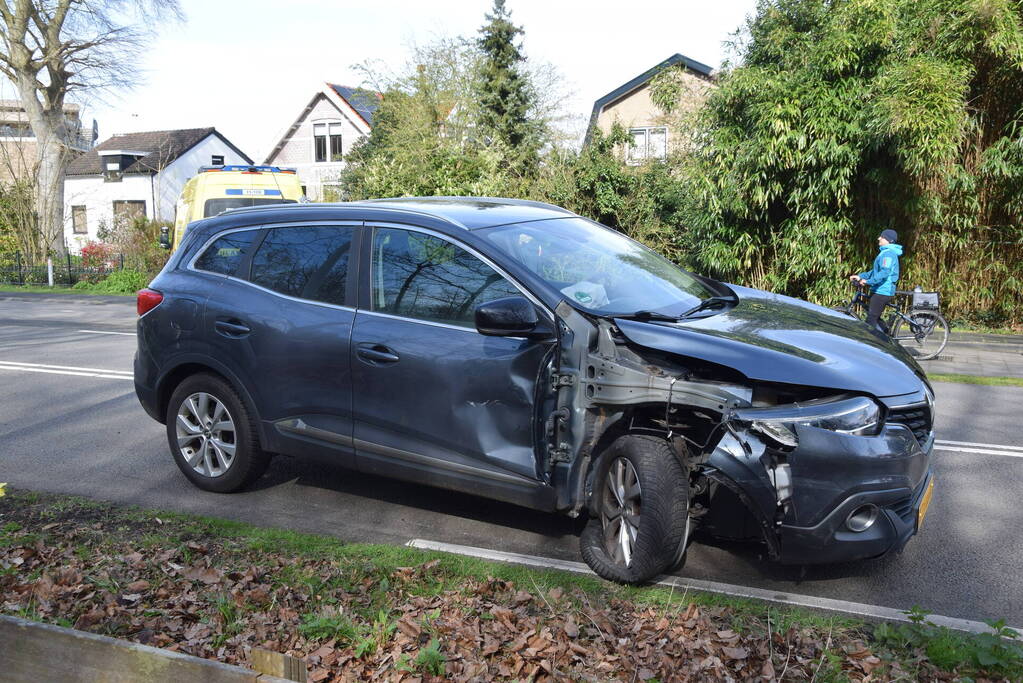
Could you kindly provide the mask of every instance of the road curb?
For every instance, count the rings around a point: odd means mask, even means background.
[[[949,337],[949,343],[966,342],[989,344],[993,346],[1016,346],[1023,347],[1023,334],[1018,335],[1014,334],[1001,334],[958,332],[950,332]]]
[[[60,294],[54,293],[26,292],[14,292],[0,291],[0,300],[18,300],[49,303],[53,302],[60,303],[94,304],[101,303],[127,303],[136,301],[135,295],[109,295],[103,294],[69,293]]]
[[[656,581],[656,585],[669,586],[678,589],[699,591],[757,600],[829,613],[839,613],[871,621],[884,622],[911,622],[905,611],[892,608],[776,591],[673,576],[668,576]],[[414,548],[444,552],[490,560],[548,569],[555,569],[596,576],[584,563],[521,554],[412,538],[406,545]],[[926,619],[934,625],[971,633],[993,633],[991,627],[982,622],[931,614]],[[1014,629],[1020,633],[1023,629]]]

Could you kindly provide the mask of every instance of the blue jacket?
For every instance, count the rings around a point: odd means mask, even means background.
[[[903,252],[903,246],[896,244],[888,244],[880,247],[879,253],[875,259],[871,270],[858,275],[864,279],[870,287],[872,293],[890,296],[894,295],[896,290],[895,286],[899,278],[900,272],[899,257]]]

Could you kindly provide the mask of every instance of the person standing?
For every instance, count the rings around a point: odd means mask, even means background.
[[[900,272],[899,258],[903,252],[903,247],[897,243],[898,236],[895,230],[885,229],[878,238],[879,252],[875,259],[871,270],[850,276],[852,282],[870,287],[871,295],[866,323],[870,326],[879,328],[886,332],[880,324],[880,318],[885,306],[895,294]]]

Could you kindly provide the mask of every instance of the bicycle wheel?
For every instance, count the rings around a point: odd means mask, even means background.
[[[938,312],[917,310],[908,314],[908,321],[903,317],[897,317],[892,334],[893,338],[918,360],[926,360],[935,358],[943,351],[947,343],[949,334],[949,327],[947,322]]]

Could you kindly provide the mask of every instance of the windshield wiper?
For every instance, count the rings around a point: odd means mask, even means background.
[[[640,310],[632,313],[618,315],[614,315],[613,317],[631,320],[646,321],[659,321],[678,322],[678,316],[670,315],[648,310]]]
[[[676,320],[681,320],[701,311],[712,307],[723,306],[724,304],[738,301],[737,297],[732,294],[727,296],[712,296],[702,300],[699,304],[691,308],[677,316]]]

